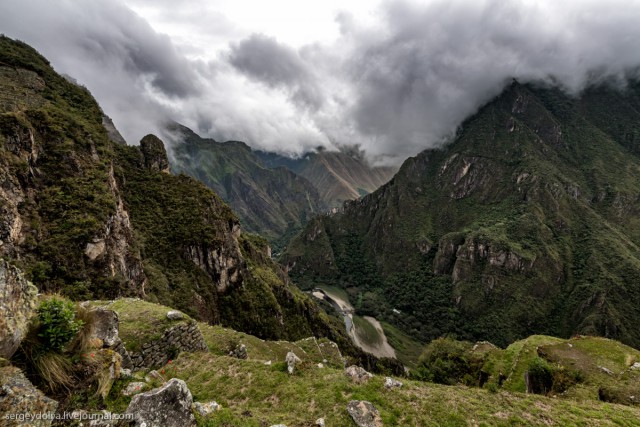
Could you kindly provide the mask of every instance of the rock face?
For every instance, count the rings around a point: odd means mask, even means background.
[[[42,427],[51,425],[51,420],[19,420],[11,421],[4,417],[12,414],[28,414],[32,415],[39,414],[54,414],[59,403],[47,397],[32,385],[18,368],[11,366],[0,368],[0,418],[4,421],[1,425],[25,425]]]
[[[9,359],[17,349],[21,341],[24,337],[28,329],[29,320],[35,314],[37,290],[31,283],[24,279],[20,270],[12,266],[3,260],[0,260],[0,357]]]
[[[287,369],[289,374],[293,374],[296,364],[301,362],[301,360],[296,354],[292,352],[288,352],[286,356],[285,361],[287,364]]]
[[[135,419],[132,425],[139,427],[187,427],[196,425],[191,409],[193,403],[192,396],[185,382],[174,378],[161,387],[148,392],[139,394],[134,396],[125,413],[134,415]]]
[[[350,414],[353,420],[358,427],[382,427],[383,425],[379,412],[370,402],[353,400],[348,403],[347,408],[348,413]]]
[[[352,381],[359,384],[366,382],[374,376],[361,367],[353,365],[346,368],[344,372],[347,377],[351,378]]]

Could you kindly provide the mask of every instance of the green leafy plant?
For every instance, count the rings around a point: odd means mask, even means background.
[[[49,349],[56,351],[62,351],[65,345],[71,341],[81,329],[84,323],[82,320],[76,318],[75,308],[72,302],[56,298],[53,298],[42,302],[38,309],[38,320],[40,324],[38,335]]]

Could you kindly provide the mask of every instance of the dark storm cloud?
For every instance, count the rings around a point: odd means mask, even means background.
[[[357,28],[349,19],[341,20],[342,31],[354,47],[346,64],[348,76],[354,86],[357,99],[350,111],[350,117],[363,135],[372,137],[367,149],[380,153],[399,152],[404,155],[416,152],[421,148],[436,145],[454,133],[457,126],[503,88],[513,77],[524,81],[541,80],[553,82],[574,93],[595,78],[622,78],[640,64],[640,51],[635,47],[640,39],[640,2],[624,2],[511,2],[497,1],[462,2],[438,1],[420,6],[405,2],[386,2],[383,14],[384,20],[377,34],[368,28]]]
[[[157,31],[122,2],[115,0],[71,1],[3,0],[0,4],[0,31],[33,45],[52,61],[58,71],[71,75],[88,87],[131,143],[155,128],[160,121],[170,118],[219,139],[241,139],[261,148],[296,154],[319,145],[334,147],[344,144],[359,144],[372,156],[400,160],[423,149],[441,144],[454,133],[461,122],[503,89],[511,80],[552,82],[575,94],[591,81],[606,80],[621,82],[637,71],[640,60],[640,0],[564,0],[516,0],[430,1],[426,2],[384,1],[375,18],[365,22],[345,11],[335,16],[340,35],[334,43],[292,47],[268,35],[243,33],[205,0],[186,1],[174,15],[182,30],[193,20],[193,36],[184,32],[173,40]],[[130,0],[143,10],[152,9],[166,21],[172,16],[173,1]],[[228,40],[228,50],[204,55],[208,40]],[[191,60],[189,54],[208,59]]]
[[[157,99],[185,99],[198,93],[201,85],[193,65],[175,49],[169,37],[155,32],[147,22],[119,2],[95,1],[82,2],[66,1],[7,0],[0,3],[0,29],[8,35],[25,41],[35,47],[52,62],[57,71],[70,75],[89,88],[129,141],[135,142],[146,133],[156,130],[158,120],[171,114]]]
[[[311,71],[310,64],[303,59],[295,50],[290,47],[280,43],[276,39],[260,34],[254,34],[248,38],[232,45],[228,61],[237,69],[250,77],[263,82],[273,88],[281,88],[287,90],[294,101],[301,106],[306,106],[316,110],[322,106],[323,102],[322,92],[317,86],[317,80]]]

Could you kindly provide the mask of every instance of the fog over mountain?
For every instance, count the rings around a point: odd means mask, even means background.
[[[0,32],[33,45],[51,60],[57,71],[71,75],[90,89],[129,142],[137,141],[144,134],[158,129],[158,123],[170,117],[218,140],[242,139],[254,147],[294,155],[321,145],[330,148],[338,144],[360,144],[373,159],[393,163],[446,140],[465,118],[498,93],[514,78],[522,81],[545,80],[576,94],[590,81],[609,80],[623,85],[624,79],[639,72],[640,1],[429,1],[356,2],[340,8],[339,1],[305,7],[285,0],[263,4],[199,0],[180,2],[141,0],[118,1],[108,0],[83,1],[5,0],[0,3]]]

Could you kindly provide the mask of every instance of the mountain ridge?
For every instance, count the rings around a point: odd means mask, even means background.
[[[356,295],[368,296],[360,309],[405,327],[426,341],[445,333],[456,333],[467,339],[487,339],[500,345],[537,332],[566,337],[576,333],[589,333],[618,338],[628,344],[639,346],[633,301],[639,302],[640,257],[637,222],[640,160],[634,152],[638,139],[639,85],[631,81],[627,93],[596,86],[576,100],[551,87],[514,84],[465,122],[455,141],[442,149],[428,150],[406,161],[392,180],[371,195],[345,204],[343,213],[315,218],[300,236],[290,243],[282,261],[288,263],[291,276],[305,287],[321,281],[336,281]],[[616,121],[609,105],[626,106],[625,120]],[[622,261],[618,266],[607,259],[608,255]],[[595,124],[608,123],[609,134]],[[404,311],[403,317],[391,312],[392,307]]]

